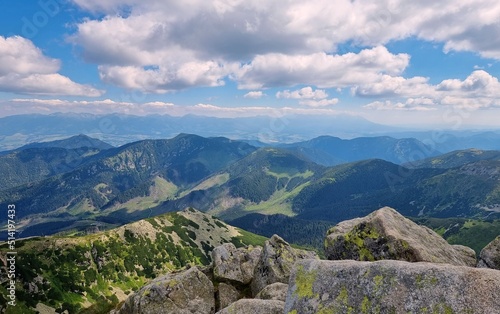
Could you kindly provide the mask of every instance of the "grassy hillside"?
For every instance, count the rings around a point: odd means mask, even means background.
[[[189,192],[184,193],[177,199],[164,202],[159,207],[166,211],[171,210],[181,209],[187,206],[193,206],[209,212],[225,219],[233,219],[245,215],[250,212],[273,214],[279,213],[289,215],[294,215],[292,208],[292,200],[311,180],[320,177],[325,168],[309,161],[300,156],[281,149],[271,148],[261,148],[229,166],[221,172],[204,180]]]
[[[460,218],[448,218],[444,219],[434,218],[414,218],[413,220],[418,223],[426,226],[434,230],[445,238],[450,244],[461,244],[473,248],[478,256],[484,247],[498,236],[500,235],[500,220],[479,220]]]
[[[71,313],[106,313],[131,293],[153,278],[170,271],[192,264],[206,265],[210,262],[212,249],[223,243],[231,242],[238,246],[250,244],[263,244],[266,238],[249,233],[228,225],[213,217],[192,209],[150,218],[104,232],[78,237],[38,237],[18,241],[16,266],[17,282],[16,293],[21,313],[33,313],[38,303],[42,303],[60,311],[67,310]],[[2,259],[2,267],[0,293],[0,304],[6,304],[6,279],[5,267],[6,261]],[[3,254],[7,249],[4,243],[0,248]]]

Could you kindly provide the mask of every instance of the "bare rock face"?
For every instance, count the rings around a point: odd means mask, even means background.
[[[364,261],[389,260],[401,260],[411,262],[419,262],[446,263],[461,266],[476,266],[475,252],[471,249],[463,246],[453,246],[449,244],[440,236],[429,228],[418,225],[404,217],[392,208],[384,207],[363,218],[358,218],[342,222],[329,230],[325,242],[325,252],[328,260],[347,260],[345,259]]]
[[[165,313],[188,314],[198,313],[199,314],[209,314],[215,312],[214,286],[207,276],[200,271],[196,266],[187,270],[176,273],[172,273],[156,279],[142,288],[127,299],[121,309],[115,312],[119,314],[137,314],[141,313],[156,314]]]
[[[296,261],[302,259],[318,259],[318,255],[314,252],[296,249],[292,248],[287,242],[277,235],[273,235],[270,240],[266,241],[259,261],[256,267],[251,285],[252,292],[254,296],[258,293],[265,287],[273,283],[279,282],[287,284],[289,279],[291,269]]]
[[[235,302],[241,298],[241,294],[240,293],[236,288],[229,284],[223,283],[219,283],[217,293],[218,308],[222,309]]]
[[[282,301],[272,300],[250,299],[242,299],[217,312],[217,314],[283,314],[284,307],[285,303]]]
[[[480,253],[480,257],[478,267],[484,267],[493,269],[500,270],[500,236],[499,236],[486,246]]]
[[[400,261],[388,260],[373,262],[301,260],[296,263],[290,279],[284,313],[304,314],[315,313],[452,313],[470,313],[481,314],[500,313],[500,271],[496,270],[428,263],[412,263]]]
[[[262,247],[250,247],[237,249],[232,243],[227,243],[215,248],[212,253],[212,257],[214,270],[214,276],[215,280],[222,281],[233,282],[239,284],[248,284],[251,282],[255,268],[259,260],[262,251]]]
[[[257,299],[270,300],[274,300],[285,301],[287,292],[288,290],[288,284],[281,283],[277,282],[279,283],[274,283],[267,286],[258,293],[255,297]]]

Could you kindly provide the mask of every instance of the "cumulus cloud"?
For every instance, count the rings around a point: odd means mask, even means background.
[[[294,91],[286,90],[276,93],[276,98],[293,99],[299,99],[299,104],[311,107],[323,107],[337,104],[339,100],[337,98],[327,99],[328,95],[324,90],[318,89],[314,90],[309,86]]]
[[[404,78],[403,74],[410,61],[410,55],[390,53],[384,46],[388,42],[411,38],[442,44],[445,51],[472,51],[489,58],[500,59],[500,2],[492,0],[441,1],[437,4],[426,1],[394,0],[368,1],[287,0],[283,1],[271,0],[244,1],[240,0],[190,0],[184,1],[160,0],[72,0],[84,9],[99,13],[103,18],[87,19],[79,23],[70,41],[82,48],[82,54],[87,61],[97,64],[103,81],[122,87],[150,93],[162,93],[197,86],[222,86],[227,79],[235,80],[239,88],[252,90],[271,87],[287,87],[306,85],[322,88],[352,88],[353,95],[370,97],[374,96],[403,97],[416,89],[423,93],[412,98],[435,96],[430,94],[440,91],[423,77]],[[358,47],[370,47],[355,53],[345,53],[339,50],[346,42]],[[452,88],[455,81],[444,82],[440,89]]]
[[[251,91],[247,93],[242,97],[246,98],[255,99],[259,99],[263,97],[264,95],[265,94],[261,91]]]
[[[348,53],[341,55],[330,55],[323,52],[306,55],[292,55],[278,54],[260,55],[254,58],[252,62],[241,67],[236,75],[236,79],[239,83],[239,88],[257,88],[283,86],[290,86],[302,84],[314,85],[322,88],[343,87],[376,81],[383,73],[395,75],[402,73],[409,63],[410,56],[406,54],[391,54],[383,45],[369,49],[365,49],[357,53]]]
[[[384,101],[386,102],[376,101],[364,106],[368,109],[385,110],[391,109],[414,110],[424,110],[431,109],[437,105],[451,106],[458,108],[467,108],[473,110],[483,108],[496,107],[500,106],[500,83],[496,77],[483,70],[476,70],[463,80],[455,79],[450,79],[444,80],[438,84],[434,85],[429,84],[427,79],[418,77],[407,79],[401,77],[391,78],[385,77],[379,82],[352,89],[358,95],[375,97],[382,96],[395,96],[407,99],[402,102]]]
[[[57,73],[61,65],[59,60],[47,57],[29,40],[19,36],[7,37],[0,36],[0,90],[6,92],[46,95],[65,95],[88,96],[92,97],[96,96],[100,96],[103,92],[88,85],[84,85],[74,82],[69,78]]]
[[[276,96],[277,98],[296,99],[323,99],[327,97],[328,97],[328,95],[324,90],[316,89],[318,90],[313,90],[313,88],[309,86],[294,91],[286,90],[281,92],[277,92]]]

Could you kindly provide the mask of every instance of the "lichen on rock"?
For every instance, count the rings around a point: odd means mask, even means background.
[[[360,261],[393,260],[401,260],[411,262],[418,262],[423,261],[437,263],[447,263],[462,266],[475,266],[476,262],[475,253],[472,249],[461,246],[453,246],[449,244],[438,234],[426,227],[420,226],[399,214],[395,209],[384,207],[363,218],[358,218],[342,222],[329,230],[325,242],[325,255],[330,260],[356,260]]]
[[[500,272],[494,270],[432,263],[413,263],[389,260],[372,262],[364,262],[348,260],[340,261],[299,260],[295,265],[290,279],[285,306],[285,313],[298,313],[302,314],[317,313],[484,313],[482,314],[499,313],[500,305]]]
[[[266,241],[259,261],[256,267],[251,285],[252,293],[254,296],[262,290],[266,286],[273,283],[279,282],[287,284],[289,279],[290,273],[295,262],[301,259],[317,259],[319,258],[315,252],[307,251],[293,248],[284,240],[277,235],[273,235],[270,240]]]

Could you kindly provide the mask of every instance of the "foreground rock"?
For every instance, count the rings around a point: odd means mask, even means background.
[[[500,270],[500,236],[499,236],[490,243],[481,251],[479,260],[478,267],[485,267]]]
[[[252,293],[254,296],[258,293],[265,287],[271,284],[279,282],[287,284],[290,276],[290,273],[295,262],[301,259],[317,259],[319,258],[315,252],[296,249],[292,248],[289,244],[277,235],[273,235],[270,240],[266,241],[259,261],[256,267],[251,285]]]
[[[399,261],[385,261],[371,262],[302,260],[296,263],[290,281],[284,313],[304,314],[313,313],[468,313],[483,314],[500,313],[500,272],[495,270],[426,263],[411,263]]]
[[[285,302],[281,301],[273,300],[249,299],[241,299],[227,307],[216,313],[219,314],[283,314]]]
[[[429,228],[418,225],[404,217],[392,208],[384,207],[365,217],[342,222],[328,231],[327,237],[325,241],[325,252],[328,260],[358,260],[362,261],[391,260],[400,260],[412,262],[420,262],[447,263],[460,266],[476,266],[475,252],[471,249],[463,246],[453,246],[449,244],[440,236]]]
[[[129,297],[120,310],[115,313],[121,314],[137,314],[141,313],[156,314],[165,313],[188,314],[207,314],[215,312],[214,286],[207,276],[200,271],[196,266],[185,271],[170,274],[156,279]]]
[[[214,278],[219,281],[233,282],[239,284],[249,284],[252,280],[255,268],[259,260],[262,251],[261,247],[236,248],[234,244],[230,243],[227,243],[215,248],[212,253],[212,257],[214,269]]]

